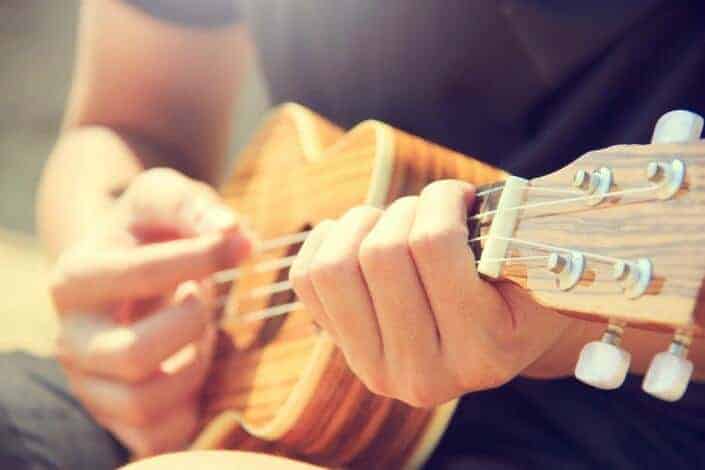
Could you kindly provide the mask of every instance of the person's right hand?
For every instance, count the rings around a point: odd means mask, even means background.
[[[138,458],[181,448],[193,437],[198,419],[198,396],[210,365],[216,330],[212,313],[214,298],[208,278],[214,272],[231,267],[250,254],[252,244],[233,212],[223,203],[212,188],[169,169],[152,169],[140,174],[117,201],[104,220],[98,221],[86,237],[64,252],[56,263],[52,277],[51,290],[60,318],[60,332],[56,353],[66,371],[72,390],[97,421],[110,431]]]

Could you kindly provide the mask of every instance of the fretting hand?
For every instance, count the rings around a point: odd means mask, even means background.
[[[196,428],[198,396],[210,365],[215,336],[215,327],[212,312],[213,295],[206,279],[211,273],[234,265],[250,253],[251,243],[233,214],[210,187],[168,169],[153,169],[140,174],[117,201],[106,219],[97,224],[87,237],[65,252],[57,262],[53,274],[52,291],[60,318],[60,334],[57,355],[64,366],[72,389],[96,420],[109,430],[138,457],[181,448],[188,443]]]
[[[320,223],[305,242],[289,272],[295,291],[318,322],[341,348],[352,370],[375,393],[399,399],[415,406],[433,406],[468,392],[497,387],[512,379],[554,346],[575,321],[534,304],[518,287],[508,283],[490,284],[479,277],[472,251],[468,247],[467,214],[474,195],[474,187],[461,181],[446,180],[432,183],[417,197],[403,197],[384,210],[364,206],[352,209],[338,220]]]

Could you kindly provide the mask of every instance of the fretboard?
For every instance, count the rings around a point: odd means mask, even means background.
[[[469,217],[473,215],[482,213],[496,209],[502,190],[496,190],[504,186],[504,182],[493,183],[493,184],[478,186],[476,192],[478,195],[475,199],[472,209],[468,213]],[[488,228],[493,218],[489,216],[478,219],[473,219],[468,222],[469,234],[469,240],[474,240],[469,243],[472,250],[475,256],[476,260],[480,259],[482,252],[482,241],[476,240],[481,234],[484,228]]]

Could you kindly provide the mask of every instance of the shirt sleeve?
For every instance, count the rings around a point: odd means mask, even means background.
[[[235,0],[122,0],[123,2],[139,9],[158,20],[191,27],[202,28],[216,28],[231,25],[240,21],[240,12]]]

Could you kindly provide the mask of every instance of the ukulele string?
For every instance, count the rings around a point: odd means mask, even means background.
[[[248,300],[260,298],[287,291],[294,288],[290,280],[276,282],[252,289],[242,298]],[[488,262],[503,262],[510,263],[532,261],[541,260],[545,260],[550,257],[547,255],[536,255],[534,256],[521,256],[513,257],[491,258],[487,259]],[[475,261],[475,265],[479,265],[479,261]]]
[[[558,251],[570,253],[572,249],[509,237],[493,236],[486,235],[478,237],[469,240],[470,243],[487,239],[492,238],[546,251]],[[274,294],[288,291],[293,289],[292,282],[287,280],[270,284],[255,288],[248,292],[244,299],[249,300],[269,296]],[[284,314],[300,308],[302,306],[297,302],[292,302],[245,314],[238,317],[244,321],[245,318],[262,319],[276,316]],[[520,262],[536,261],[549,259],[549,255],[533,255],[529,256],[519,256],[495,258],[490,258],[483,260],[486,262],[503,262],[509,264]],[[608,263],[628,262],[628,260],[588,252],[580,251],[586,258]],[[218,298],[219,305],[223,306],[230,294],[228,293]],[[288,305],[293,308],[285,311],[281,309],[284,305]],[[477,265],[481,262],[476,259],[475,264]]]
[[[246,323],[263,320],[287,314],[304,308],[304,304],[299,301],[295,301],[245,313],[226,314],[220,321],[225,322],[234,320],[240,323]],[[245,301],[263,297],[267,297],[273,294],[288,291],[293,289],[292,282],[287,280],[267,285],[253,289],[244,296]],[[486,261],[493,262],[505,262],[508,264],[549,259],[549,255],[537,255],[533,256],[525,256],[494,258],[487,259]],[[216,305],[219,309],[225,307],[230,296],[230,292],[221,296],[216,299]],[[474,263],[479,265],[479,260]]]
[[[257,251],[263,252],[292,245],[303,242],[313,230],[305,230],[260,242]],[[255,272],[260,273],[291,266],[291,263],[296,255],[284,258],[280,258],[279,261],[268,261],[256,264],[252,268]],[[217,284],[227,283],[237,280],[244,274],[241,268],[233,268],[216,272],[211,275],[211,280]],[[478,192],[476,196],[484,196],[502,190],[502,187],[496,187]]]
[[[309,236],[312,230],[308,230],[290,234],[260,242],[258,248],[258,252],[263,252],[278,248],[281,248],[302,242]],[[231,282],[240,278],[243,274],[242,270],[238,268],[234,268],[213,273],[211,279],[217,284]],[[281,258],[279,262],[275,261],[269,261],[260,263],[252,267],[257,273],[266,272],[273,269],[278,269],[291,266],[286,262],[293,261],[296,255],[285,258]],[[546,187],[528,186],[523,189],[548,192],[552,192],[570,194],[578,194],[577,191]],[[476,196],[483,196],[500,191],[504,188],[500,186],[478,192]],[[469,218],[470,219],[482,217],[496,213],[498,211],[488,211]],[[527,205],[504,209],[506,211],[532,207],[534,205]],[[573,198],[567,201],[578,200],[583,200],[583,198]],[[553,202],[558,203],[565,200],[558,200]],[[639,191],[643,188],[637,188]],[[585,199],[595,196],[589,196]],[[611,195],[618,194],[616,192]]]
[[[571,249],[552,245],[509,237],[494,236],[484,235],[469,240],[470,243],[477,241],[485,240],[490,238],[519,244],[545,251],[560,251],[566,253],[571,253],[575,251]],[[580,250],[580,252],[585,258],[608,263],[629,262],[628,260],[587,252]],[[498,260],[492,259],[486,260],[490,262],[498,261]]]
[[[489,215],[496,215],[505,212],[536,208],[585,201],[597,198],[603,198],[638,193],[653,191],[659,188],[659,185],[651,185],[642,187],[589,195],[571,198],[567,198],[550,201],[546,201],[535,203],[530,203],[503,209],[502,210],[496,209],[479,213],[469,217],[467,220],[475,220],[483,218]]]
[[[585,201],[598,197],[606,197],[647,192],[657,189],[659,185],[651,185],[645,187],[633,188],[605,193],[521,205],[501,210],[491,210],[471,216],[468,220],[478,219],[491,215],[495,215],[514,210],[519,210]],[[235,315],[237,322],[249,322],[267,319],[290,313],[304,307],[300,301],[294,301],[247,313]],[[288,246],[305,241],[311,230],[307,230],[262,242],[259,247],[260,252]],[[245,298],[254,299],[292,290],[292,284],[289,280],[278,282],[252,289]],[[295,255],[255,264],[251,269],[255,272],[260,273],[290,267],[297,256]],[[559,251],[571,253],[571,249],[509,237],[493,236],[497,239],[546,251]],[[237,281],[245,272],[240,268],[235,268],[216,272],[210,277],[215,284]],[[536,255],[533,256],[509,257],[486,259],[485,262],[504,262],[508,263],[534,261],[547,259],[549,255]],[[626,262],[627,260],[580,251],[587,258],[609,263]],[[569,194],[578,194],[578,191],[544,187],[528,186],[524,189]],[[225,306],[231,293],[227,293],[217,299],[217,304],[221,307]],[[504,188],[500,186],[477,193],[477,196],[482,196],[495,192],[500,191]],[[469,243],[487,239],[491,237],[487,235],[470,239]],[[228,315],[223,321],[229,319]],[[476,265],[480,263],[477,259]]]

